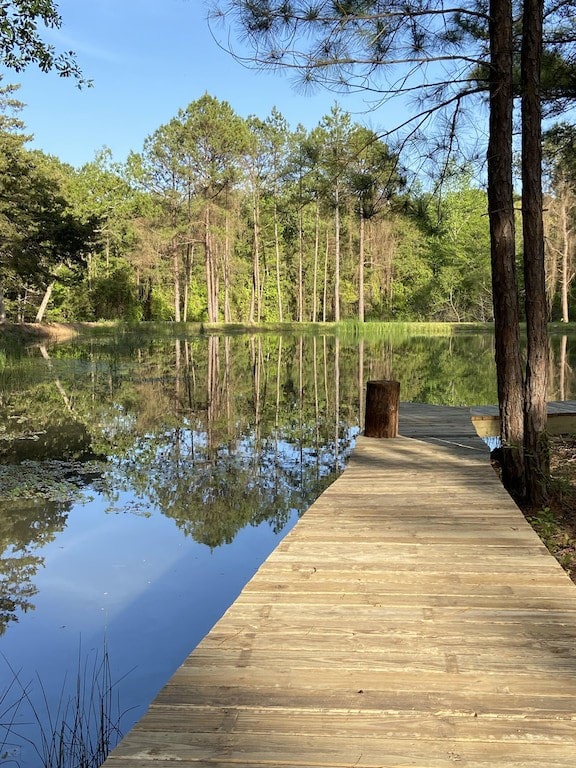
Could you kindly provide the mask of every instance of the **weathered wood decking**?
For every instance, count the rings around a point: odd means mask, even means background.
[[[489,465],[487,450],[474,434],[467,409],[439,409],[434,412],[447,427],[434,426],[426,406],[401,407],[400,431],[409,436],[387,441],[360,438],[347,470],[303,516],[221,619],[165,686],[145,716],[108,758],[107,768],[138,768],[162,762],[206,768],[296,767],[441,768],[460,765],[470,768],[560,768],[574,765],[576,754],[576,589],[507,496]]]
[[[548,404],[548,433],[553,434],[559,434],[576,431],[576,401],[569,400],[565,401],[556,401]],[[479,406],[469,409],[475,428],[480,436],[491,436],[499,433],[499,424],[498,408],[493,406]]]

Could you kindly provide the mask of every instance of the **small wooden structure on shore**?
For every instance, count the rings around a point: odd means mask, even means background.
[[[472,429],[469,410],[419,405],[401,405],[399,438],[390,441],[360,437],[348,467],[309,509],[254,576],[231,607],[175,673],[144,716],[107,759],[106,768],[158,768],[159,764],[207,768],[453,768],[572,768],[576,752],[576,587],[549,553],[500,484],[488,461],[488,450]]]

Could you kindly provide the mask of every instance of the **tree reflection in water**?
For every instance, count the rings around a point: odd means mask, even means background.
[[[211,548],[232,542],[240,529],[266,521],[279,532],[294,509],[302,512],[341,469],[359,426],[366,378],[396,378],[402,382],[402,399],[456,405],[495,402],[492,337],[485,333],[425,337],[394,333],[359,338],[257,334],[226,336],[207,334],[158,339],[131,334],[33,350],[21,350],[11,359],[6,355],[0,371],[0,460],[26,469],[15,488],[0,482],[0,544],[3,560],[1,608],[5,621],[32,607],[33,577],[42,557],[33,553],[65,525],[69,501],[80,486],[93,488],[108,499],[108,508],[116,510],[131,494],[128,511],[149,514],[153,509],[174,520],[182,533]],[[572,378],[571,351],[566,335],[551,340],[551,397],[570,397]],[[86,458],[101,457],[96,474],[86,469]]]
[[[21,350],[0,360],[0,572],[0,631],[4,642],[17,621],[26,625],[35,602],[39,574],[45,570],[43,548],[68,529],[72,513],[88,517],[93,495],[101,506],[134,520],[136,514],[172,521],[187,540],[212,553],[234,548],[239,532],[263,527],[278,533],[341,472],[360,425],[366,379],[393,378],[400,380],[402,400],[453,405],[482,405],[496,402],[491,333],[427,336],[385,332],[362,336],[242,334],[223,336],[209,334],[187,335],[181,326],[176,339],[129,332],[37,350]],[[153,658],[169,657],[166,636],[167,607],[159,613],[149,591],[137,598],[126,588],[127,601],[109,633],[125,634],[141,615],[148,629],[158,623],[163,650]],[[550,400],[573,393],[574,345],[555,337],[550,346]],[[189,621],[201,629],[214,618],[214,608],[205,595],[190,599]],[[140,705],[155,692],[154,681],[165,679],[166,667],[153,674],[146,668],[146,679],[134,695]],[[233,590],[219,590],[230,600],[257,566],[242,550],[243,572]],[[191,643],[190,635],[179,640],[174,651],[175,664]],[[194,557],[206,565],[197,551],[186,548],[187,558]],[[165,572],[162,588],[175,590]],[[117,572],[130,579],[129,568]],[[126,651],[132,666],[133,646]],[[201,611],[210,615],[203,623]]]

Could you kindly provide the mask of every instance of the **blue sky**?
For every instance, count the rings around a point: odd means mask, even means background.
[[[85,76],[94,81],[94,88],[78,90],[72,81],[32,68],[21,74],[4,72],[4,83],[21,83],[18,98],[26,104],[22,117],[34,139],[31,145],[78,167],[94,159],[95,153],[104,146],[111,148],[115,160],[123,161],[131,150],[140,151],[145,138],[187,105],[207,92],[218,99],[228,101],[237,113],[244,117],[254,114],[265,119],[275,105],[294,129],[299,122],[309,129],[316,125],[336,101],[358,121],[378,130],[385,127],[382,113],[367,113],[369,105],[362,96],[343,96],[321,90],[311,95],[298,94],[287,77],[246,69],[218,47],[209,31],[204,0],[56,0],[64,23],[60,30],[46,32],[45,37],[60,50],[74,50]],[[390,124],[397,123],[397,116],[388,114]]]

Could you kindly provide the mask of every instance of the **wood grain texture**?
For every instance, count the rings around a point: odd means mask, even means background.
[[[239,597],[168,682],[146,714],[107,759],[107,768],[142,768],[164,762],[199,768],[320,768],[445,768],[459,764],[468,768],[562,768],[573,765],[576,752],[576,588],[539,540],[493,473],[485,445],[476,437],[467,409],[401,405],[399,438],[382,440],[360,437],[346,471],[309,509],[245,587]]]

